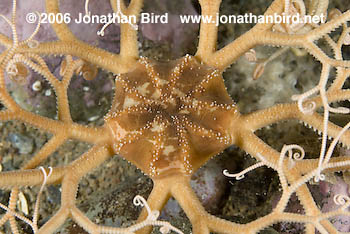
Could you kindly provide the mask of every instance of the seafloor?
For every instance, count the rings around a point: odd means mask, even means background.
[[[213,159],[193,176],[192,184],[208,211],[217,216],[240,223],[247,223],[269,213],[280,195],[278,178],[274,170],[263,168],[257,169],[240,181],[226,178],[220,173],[229,165],[229,171],[238,172],[254,163],[255,159],[233,146]],[[263,75],[257,80],[252,79],[253,70],[255,65],[242,58],[224,72],[225,83],[230,94],[237,104],[241,112],[246,113],[271,106],[276,103],[289,102],[292,94],[305,92],[317,83],[321,65],[308,55],[289,50],[267,66]],[[135,167],[116,155],[83,178],[80,184],[77,201],[78,206],[95,223],[116,226],[130,226],[137,218],[141,209],[132,205],[132,198],[137,194],[147,197],[152,188],[152,181]],[[97,80],[86,81],[79,77],[71,84],[70,101],[73,119],[81,124],[98,125],[103,124],[103,116],[108,110],[113,91],[104,85],[112,83],[112,75],[100,70]],[[21,166],[22,162],[32,157],[51,136],[32,127],[16,122],[0,123],[0,151],[2,170],[12,170]],[[181,33],[144,29],[139,35],[141,55],[162,60],[173,59],[186,54],[195,54],[198,31],[198,25],[185,28]],[[307,155],[318,155],[320,140],[317,134],[297,122],[291,121],[272,125],[258,131],[259,137],[279,151],[284,144],[298,144],[304,147]],[[55,116],[55,100],[48,95],[49,85],[43,81],[41,90],[35,93],[30,90],[33,80],[28,84],[20,86],[10,83],[9,87],[15,100],[26,108],[51,118]],[[223,0],[220,14],[243,14],[249,12],[261,15],[271,1],[241,0]],[[45,162],[45,166],[64,164],[76,158],[88,149],[89,145],[71,140],[62,146]],[[40,223],[44,223],[58,210],[60,202],[60,186],[50,185],[45,191],[40,208]],[[184,213],[174,200],[170,200],[160,217],[169,221],[185,233],[190,233],[191,225]],[[253,26],[248,24],[238,25],[227,24],[219,26],[218,47],[223,47]],[[159,12],[169,11],[178,14],[187,10],[176,6],[189,6],[189,2],[177,5],[157,0],[151,2],[145,1],[145,10]],[[279,222],[260,233],[302,233],[303,226]],[[22,191],[29,206],[29,217],[32,211],[38,188],[23,188]],[[72,222],[68,221],[57,233],[86,233],[83,229]],[[277,48],[259,47],[255,49],[259,59],[268,58]],[[296,198],[292,198],[288,209],[295,212],[302,210]],[[9,190],[0,190],[0,202],[7,205]],[[335,0],[332,6],[345,10],[345,0]],[[25,224],[21,226],[23,233],[30,233],[31,229]],[[183,37],[189,37],[175,46],[175,40]],[[193,2],[194,10],[199,11],[198,3]],[[318,185],[310,185],[317,194]],[[149,36],[158,33],[161,38]],[[52,58],[57,64],[61,60]],[[9,232],[8,226],[5,226],[5,232]],[[157,228],[153,233],[159,233]]]

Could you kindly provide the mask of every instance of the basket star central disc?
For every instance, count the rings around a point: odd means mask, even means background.
[[[160,63],[144,58],[139,60],[131,72],[117,76],[115,82],[116,87],[114,101],[110,113],[106,116],[105,120],[113,139],[113,150],[152,177],[173,173],[180,173],[191,174],[202,165],[211,157],[219,153],[233,142],[226,128],[231,122],[237,111],[232,100],[227,92],[220,72],[198,62],[195,57],[185,56],[183,58],[165,63]]]

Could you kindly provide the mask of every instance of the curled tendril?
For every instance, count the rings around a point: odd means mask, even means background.
[[[85,80],[93,80],[97,75],[98,71],[97,67],[93,65],[88,63],[84,63],[77,71],[78,73],[82,75]]]
[[[133,200],[133,204],[136,206],[145,206],[147,203],[145,199],[141,196],[140,195],[136,195]]]
[[[170,233],[170,228],[166,226],[162,226],[159,231],[163,234],[167,234]]]
[[[19,62],[20,63],[8,63],[7,68],[6,66],[6,71],[9,76],[10,79],[15,82],[22,85],[25,84],[26,78],[28,77],[29,73],[28,69],[27,68],[24,64]]]
[[[9,75],[14,76],[16,76],[18,74],[18,70],[16,64],[12,63],[8,63],[7,68],[6,66],[6,71]]]
[[[333,198],[334,203],[337,205],[344,205],[348,200],[349,202],[349,197],[345,195],[340,194],[336,194]]]
[[[147,203],[147,201],[141,196],[137,195],[136,197],[135,195],[133,202],[135,206],[141,206],[146,208],[148,214],[147,219],[148,220],[153,221],[157,220],[160,214],[158,210],[154,210],[152,211]]]
[[[309,114],[309,115],[313,114],[316,108],[316,103],[312,101],[310,101],[306,103],[302,102],[305,101],[301,99],[299,100],[298,101],[298,106],[301,112],[305,114]]]
[[[49,169],[49,173],[47,173],[45,169],[41,166],[38,168],[42,171],[43,175],[43,182],[40,188],[39,192],[37,196],[37,198],[34,209],[33,222],[33,229],[35,234],[38,229],[37,222],[38,222],[39,214],[39,210],[40,200],[41,196],[46,184],[48,179],[51,175],[53,171],[53,168],[51,167],[47,168]]]
[[[302,106],[303,111],[307,114],[311,114],[315,111],[316,107],[316,103],[314,101],[310,101],[306,103],[304,103],[306,104]]]
[[[257,163],[253,165],[238,173],[234,174],[230,174],[227,169],[223,170],[223,174],[228,177],[232,177],[236,179],[237,180],[243,179],[246,173],[247,173],[259,167],[264,166],[265,166],[265,163],[264,162],[261,162]]]
[[[37,48],[38,47],[40,43],[36,40],[32,39],[33,40],[29,40],[27,43],[28,47],[31,48]]]
[[[342,206],[340,209],[342,210],[347,209],[350,205],[350,198],[348,196],[341,194],[336,194],[333,198],[334,203],[337,205]]]
[[[121,9],[120,0],[117,0],[117,11],[114,13],[116,13],[111,20],[110,20],[106,23],[105,23],[101,29],[102,30],[97,31],[97,35],[102,37],[104,36],[104,32],[106,28],[110,25],[114,23],[118,16],[119,17],[122,19],[122,22],[126,22],[130,25],[132,29],[137,30],[138,30],[138,25],[133,22],[130,22],[130,21],[127,16],[123,13]],[[86,11],[88,11],[88,7],[86,5]],[[90,12],[87,12],[87,14],[90,14]],[[87,3],[85,4],[88,4],[88,0]]]
[[[283,146],[280,154],[279,167],[282,167],[282,163],[284,158],[288,153],[289,162],[288,160],[288,165],[289,169],[293,167],[295,163],[294,164],[294,160],[300,161],[301,160],[305,157],[305,153],[304,149],[301,146],[294,144],[290,145],[285,145]],[[298,150],[295,152],[293,152],[293,150]]]
[[[320,90],[319,87],[316,87],[300,95],[294,95],[290,98],[294,101],[297,101],[298,107],[300,111],[304,114],[313,114],[316,108],[316,103],[313,101],[306,101],[306,99]],[[350,109],[348,108],[342,107],[338,107],[336,108],[330,107],[328,104],[323,107],[325,108],[330,112],[344,114],[350,113]]]
[[[228,177],[233,177],[237,180],[240,180],[244,178],[245,177],[243,171],[239,173],[235,174],[233,174],[229,173],[227,169],[223,170],[223,175],[224,175]]]
[[[290,158],[296,160],[302,160],[304,158],[305,154],[305,152],[303,148],[297,145],[291,145],[294,147],[288,151],[289,155]],[[294,152],[293,154],[292,149],[297,149],[301,152]]]
[[[11,80],[15,82],[20,84],[24,84],[29,74],[29,70],[28,69],[24,63],[20,61],[20,55],[16,54],[15,54],[11,60],[7,63],[5,70],[6,72],[9,76]]]
[[[323,181],[326,179],[324,174],[323,174],[319,172],[320,173],[316,173],[318,174],[314,177],[314,181],[316,182]]]
[[[133,204],[136,206],[144,206],[146,209],[148,214],[147,219],[138,224],[136,224],[129,228],[129,232],[130,231],[133,233],[138,230],[146,226],[151,225],[156,226],[160,226],[160,232],[163,234],[167,234],[171,232],[169,231],[172,231],[178,234],[183,234],[183,232],[178,229],[174,227],[169,223],[165,221],[158,221],[157,218],[159,217],[159,213],[160,214],[158,210],[154,210],[152,211],[147,202],[142,196],[138,195],[136,195],[133,200]]]
[[[313,114],[316,108],[316,103],[312,101],[307,101],[309,102],[305,103],[306,98],[310,95],[307,95],[307,96],[303,94],[304,95],[294,95],[290,98],[294,101],[297,101],[299,110],[304,114]]]

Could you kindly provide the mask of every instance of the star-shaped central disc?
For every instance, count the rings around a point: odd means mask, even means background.
[[[232,114],[227,116],[227,112],[237,112],[233,102],[227,92],[220,72],[198,62],[194,57],[186,56],[181,59],[164,63],[155,62],[142,57],[131,72],[117,76],[115,81],[116,93],[111,111],[105,118],[106,124],[109,128],[113,139],[113,149],[120,155],[134,164],[152,177],[173,173],[180,173],[191,174],[208,160],[211,156],[216,155],[232,143],[231,138],[226,129],[231,122]]]

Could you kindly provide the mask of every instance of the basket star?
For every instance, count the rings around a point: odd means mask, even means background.
[[[116,76],[116,95],[114,99],[114,105],[105,119],[107,125],[114,140],[114,150],[146,173],[152,177],[161,176],[177,173],[191,174],[213,156],[217,154],[232,144],[232,138],[226,127],[232,122],[232,116],[238,113],[235,104],[227,93],[220,71],[199,63],[195,57],[186,56],[180,59],[166,63],[160,63],[142,57],[131,72]]]
[[[339,125],[330,118],[331,114],[345,114],[350,112],[345,102],[350,99],[350,91],[347,85],[350,75],[350,62],[346,57],[346,49],[350,42],[350,11],[330,10],[328,0],[273,0],[263,16],[297,17],[302,20],[307,13],[312,17],[327,16],[327,22],[311,23],[288,23],[259,22],[233,40],[222,40],[223,47],[218,47],[218,23],[201,20],[197,48],[193,56],[185,56],[176,60],[161,62],[141,57],[138,26],[143,10],[144,0],[110,1],[110,6],[114,13],[122,17],[136,16],[138,23],[121,22],[120,27],[120,52],[116,54],[87,43],[78,38],[67,24],[57,22],[50,25],[58,39],[54,41],[38,40],[47,31],[42,27],[41,13],[37,13],[38,21],[32,34],[21,42],[16,14],[17,0],[12,0],[12,15],[8,18],[8,3],[4,4],[5,11],[0,7],[0,19],[10,26],[12,36],[0,32],[0,102],[0,121],[5,123],[9,121],[29,125],[51,135],[45,144],[33,152],[33,157],[22,160],[21,155],[12,156],[12,149],[2,158],[15,157],[18,164],[21,160],[20,170],[3,161],[4,171],[0,171],[0,189],[12,191],[9,198],[4,192],[1,201],[8,200],[7,205],[0,203],[0,232],[21,233],[23,224],[28,224],[34,233],[41,234],[61,232],[70,218],[74,223],[74,231],[79,227],[90,233],[126,233],[149,234],[156,225],[162,233],[184,233],[168,222],[159,220],[159,215],[171,196],[177,201],[189,220],[192,230],[185,233],[202,234],[258,233],[274,224],[288,222],[303,226],[306,234],[323,233],[340,233],[331,221],[339,215],[349,216],[350,198],[339,193],[334,201],[339,208],[326,212],[316,203],[308,185],[311,179],[321,180],[325,173],[344,172],[350,169],[350,159],[347,155],[332,156],[338,141],[350,148],[350,124]],[[224,170],[225,175],[239,179],[259,167],[268,166],[278,175],[280,199],[269,213],[252,221],[234,222],[216,216],[207,212],[190,183],[191,176],[205,163],[230,145],[234,145],[258,161],[240,172],[231,174]],[[283,89],[294,90],[291,100],[296,102],[275,104],[269,107],[241,114],[227,92],[221,74],[243,55],[257,64],[252,78],[265,79],[262,75],[267,64],[291,48],[296,49],[301,48],[318,61],[321,71],[317,72],[295,73],[295,83],[283,81]],[[89,186],[79,186],[84,177],[90,181],[88,173],[98,168],[99,172],[117,169],[102,164],[112,158],[116,153],[150,176],[153,183],[152,190],[146,200],[138,195],[133,199],[134,205],[143,207],[136,224],[126,227],[107,226],[110,220],[119,220],[122,213],[116,212],[100,211],[109,216],[92,218],[90,212],[85,214],[77,204],[77,199],[86,200],[91,207],[96,199],[96,193],[90,193]],[[71,81],[80,73],[84,79],[90,80],[98,77],[98,68],[116,74],[114,100],[102,126],[75,122],[71,112],[76,102],[69,98]],[[35,73],[43,78],[51,85],[56,98],[57,114],[54,119],[28,111],[16,101],[7,84],[6,76],[16,82],[29,79],[29,75]],[[297,120],[320,132],[322,136],[320,147],[314,147],[317,155],[307,155],[301,146],[293,144],[278,148],[283,138],[271,145],[257,134],[257,130],[288,120]],[[41,219],[40,197],[45,186],[50,184],[59,184],[61,202]],[[28,218],[22,215],[24,206],[17,207],[17,202],[24,203],[21,189],[32,186],[41,186]],[[201,15],[213,18],[219,15],[220,9],[229,5],[221,5],[222,0],[198,0]],[[65,142],[72,140],[88,143],[92,147],[73,160],[66,160]],[[45,0],[46,15],[66,15],[62,4],[69,1]],[[282,47],[268,58],[261,60],[254,50],[258,46]],[[90,184],[103,196],[113,195],[124,186],[113,183],[109,189],[103,191],[95,182]],[[292,213],[285,209],[295,194],[303,209],[303,213]],[[307,91],[302,84],[310,73],[319,74],[318,84]],[[51,66],[44,56],[62,56],[59,74]],[[271,98],[277,96],[273,87],[280,84],[278,79],[267,79],[271,88],[266,88],[266,97]],[[89,0],[85,0],[85,15],[93,15],[96,7],[103,8],[100,2],[94,0],[89,9]],[[113,22],[107,22],[98,33],[102,38],[104,30]],[[268,136],[281,131],[272,127]],[[120,202],[115,200],[103,199],[111,204]],[[310,63],[300,66],[304,71]],[[42,168],[48,163],[54,163],[48,168]],[[327,142],[327,137],[333,137],[332,142]],[[112,176],[109,172],[99,176]],[[43,34],[36,36],[40,29]],[[81,12],[77,8],[71,12]]]

